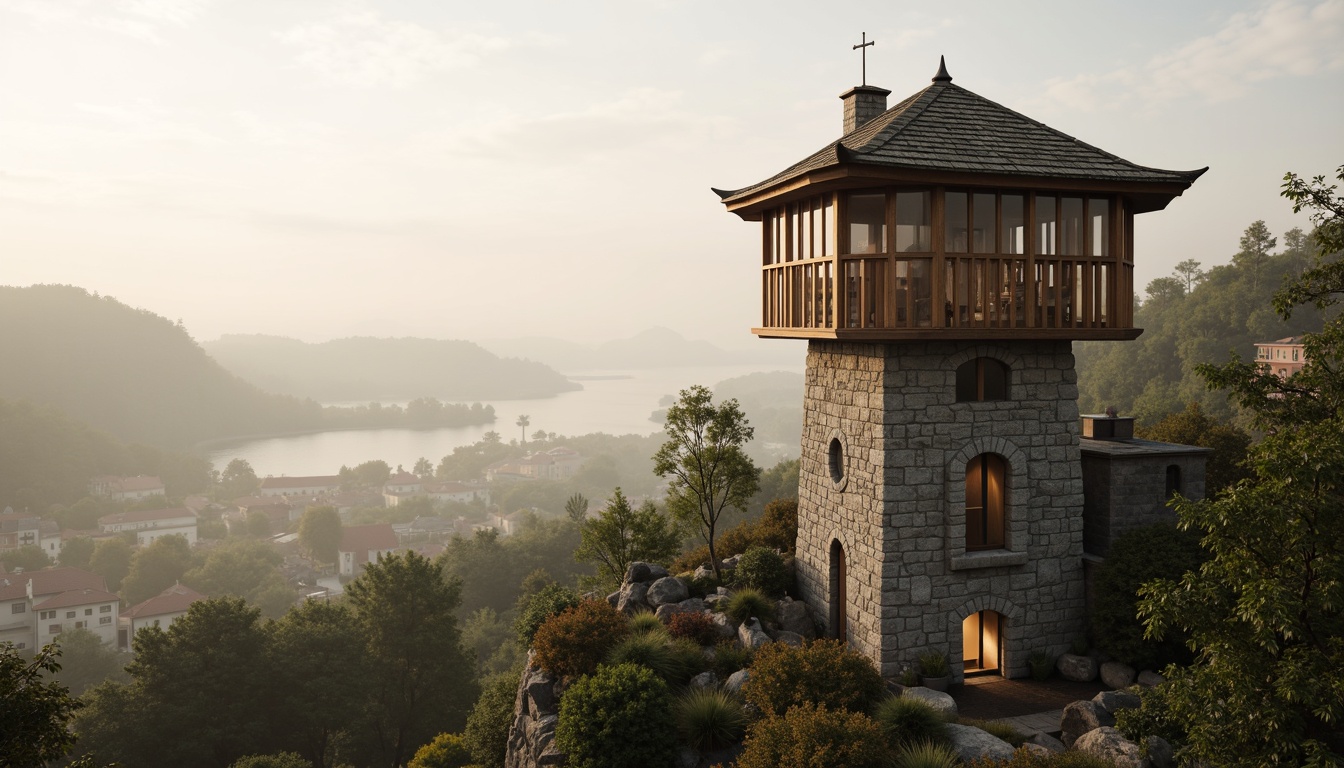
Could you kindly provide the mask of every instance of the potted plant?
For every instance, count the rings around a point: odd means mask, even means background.
[[[923,654],[919,658],[919,664],[922,683],[924,687],[939,691],[945,691],[950,681],[950,672],[946,655],[941,652],[935,651]]]
[[[1039,650],[1032,652],[1028,658],[1028,662],[1031,672],[1031,676],[1034,680],[1042,681],[1049,679],[1053,672],[1055,664],[1055,657],[1047,651]]]

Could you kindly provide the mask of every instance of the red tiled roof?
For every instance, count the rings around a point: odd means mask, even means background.
[[[142,511],[136,511],[117,513],[100,517],[98,522],[100,526],[115,524],[184,518],[196,519],[195,513],[184,507],[179,508]]]
[[[413,485],[418,484],[422,481],[419,477],[410,473],[403,472],[390,476],[386,485]]]
[[[27,596],[27,582],[33,581],[33,593],[35,597],[46,596],[77,589],[105,590],[106,584],[102,576],[80,569],[69,567],[45,569],[17,574],[10,574],[0,577],[0,600],[12,600]]]
[[[133,618],[161,615],[186,611],[192,603],[209,598],[184,585],[176,584],[157,595],[121,613],[122,616]]]
[[[399,544],[391,524],[378,524],[346,527],[342,528],[342,536],[338,550],[344,552],[353,552],[360,557],[366,556],[368,551],[396,549]]]
[[[118,596],[102,589],[85,588],[64,591],[53,597],[34,606],[33,610],[49,610],[68,607],[113,602],[119,602]]]
[[[340,486],[340,476],[319,476],[283,477],[267,477],[260,482],[260,489],[281,489]]]

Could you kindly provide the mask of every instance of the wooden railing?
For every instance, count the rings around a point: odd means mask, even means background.
[[[832,330],[1123,329],[1132,327],[1132,264],[1108,258],[1026,256],[1022,255],[934,255],[926,256],[885,256],[853,255],[767,265],[763,271],[763,326],[768,329]]]

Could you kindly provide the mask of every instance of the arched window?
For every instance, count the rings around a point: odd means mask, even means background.
[[[1166,497],[1170,498],[1178,493],[1182,492],[1180,466],[1172,464],[1166,468]]]
[[[1001,549],[1005,547],[1005,482],[1007,474],[1007,465],[1003,457],[996,454],[980,454],[968,463],[966,473],[966,551]]]
[[[1008,367],[1000,361],[992,358],[981,357],[967,361],[958,367],[956,378],[956,402],[999,401],[1008,399]]]
[[[848,637],[847,624],[847,568],[845,554],[842,544],[837,540],[833,540],[830,546],[830,582],[829,587],[830,609],[829,613],[831,636],[846,642]]]

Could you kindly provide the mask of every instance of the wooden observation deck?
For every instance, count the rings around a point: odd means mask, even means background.
[[[1139,166],[1081,142],[955,85],[942,65],[930,86],[886,110],[886,90],[863,85],[845,93],[845,132],[840,139],[766,181],[735,191],[715,190],[731,213],[762,225],[762,324],[752,332],[765,337],[871,340],[982,339],[1135,339],[1142,331],[1133,327],[1133,215],[1163,208],[1206,170],[1170,171]]]

